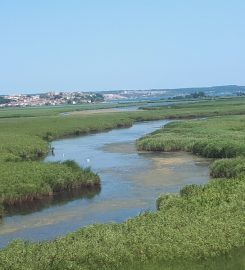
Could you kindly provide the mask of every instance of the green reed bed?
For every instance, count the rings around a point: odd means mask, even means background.
[[[210,167],[210,172],[211,176],[215,178],[220,177],[226,178],[239,177],[245,174],[245,157],[235,157],[237,158],[228,159],[224,159],[216,160]]]
[[[133,121],[129,116],[119,113],[114,113],[110,114],[87,115],[67,116],[52,116],[46,117],[26,118],[0,119],[1,134],[6,135],[8,134],[30,136],[41,139],[45,141],[51,141],[51,140],[63,137],[80,135],[93,132],[99,132],[115,128],[123,127],[127,127],[132,125]],[[13,144],[14,144],[14,140],[10,140]]]
[[[245,156],[245,116],[229,116],[227,117],[217,117],[208,119],[174,122],[169,124],[162,129],[155,132],[140,139],[137,143],[138,149],[150,151],[180,151],[178,150],[188,151],[205,157],[214,158],[230,158],[240,156]]]
[[[82,169],[74,161],[68,161],[61,163],[43,163],[34,161],[30,162],[22,161],[24,162],[6,162],[0,163],[1,178],[0,185],[0,202],[4,205],[12,205],[26,201],[30,201],[47,196],[51,195],[55,192],[81,187],[91,187],[100,185],[99,177],[88,169]]]
[[[55,139],[68,136],[76,136],[88,133],[104,131],[115,128],[131,126],[133,121],[127,117],[120,117],[112,115],[108,118],[102,115],[98,116],[79,117],[75,116],[67,118],[59,117],[47,117],[31,118],[9,119],[0,120],[0,160],[4,161],[21,160],[35,160],[46,155],[49,150],[49,142]]]
[[[217,256],[229,252],[232,248],[245,246],[245,218],[244,214],[245,208],[244,200],[245,188],[245,177],[235,179],[221,180],[214,180],[202,187],[192,186],[184,188],[179,195],[164,195],[158,201],[158,211],[154,213],[146,213],[120,224],[91,225],[54,241],[33,244],[21,241],[14,242],[0,252],[0,269],[119,269],[128,264],[128,269],[132,269],[134,264],[153,264],[159,262],[166,263],[182,260],[187,261],[191,260],[200,261],[205,258]]]

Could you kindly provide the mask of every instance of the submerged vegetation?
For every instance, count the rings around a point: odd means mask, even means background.
[[[0,269],[121,269],[126,265],[141,264],[168,263],[174,260],[201,260],[205,258],[218,256],[245,245],[245,196],[245,170],[244,166],[245,150],[245,104],[243,99],[212,102],[203,102],[202,106],[195,104],[187,104],[147,111],[117,113],[92,116],[71,116],[67,117],[55,116],[31,118],[9,119],[0,119],[1,136],[5,142],[0,141],[1,176],[0,181],[2,203],[14,203],[20,199],[43,195],[81,184],[86,185],[98,183],[98,176],[94,174],[88,169],[81,169],[71,161],[63,163],[50,163],[44,164],[36,160],[48,153],[48,142],[63,136],[77,135],[120,127],[130,126],[136,121],[172,118],[171,119],[216,116],[209,119],[190,120],[170,123],[164,128],[140,139],[137,143],[139,150],[158,151],[189,151],[202,156],[221,159],[215,161],[211,167],[211,175],[216,178],[203,186],[192,185],[184,187],[179,194],[161,196],[157,201],[158,211],[153,213],[147,212],[120,224],[110,224],[92,225],[50,242],[32,243],[21,241],[16,241],[0,252]],[[25,143],[19,139],[14,140],[15,136],[23,139]]]

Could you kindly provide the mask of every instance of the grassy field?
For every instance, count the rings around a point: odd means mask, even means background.
[[[200,107],[183,105],[176,108],[169,108],[140,112],[129,112],[104,115],[61,117],[56,116],[32,118],[8,119],[0,119],[1,134],[5,134],[5,144],[0,143],[2,151],[0,155],[5,177],[5,183],[1,178],[2,198],[14,196],[16,190],[16,180],[29,190],[22,193],[27,196],[41,190],[45,193],[57,188],[71,187],[70,179],[80,171],[73,163],[61,164],[43,164],[34,160],[46,153],[48,148],[48,141],[61,137],[101,131],[118,127],[130,126],[133,122],[153,119],[216,116],[209,119],[192,120],[171,123],[164,128],[139,140],[138,145],[139,149],[154,151],[174,151],[182,150],[208,157],[221,158],[214,162],[211,168],[211,176],[224,178],[213,180],[204,186],[191,185],[182,189],[179,195],[163,195],[157,201],[158,211],[154,213],[146,213],[120,224],[91,225],[54,241],[35,244],[28,243],[21,241],[14,242],[0,252],[0,269],[119,269],[126,265],[134,264],[167,263],[177,260],[201,260],[205,258],[217,256],[228,252],[235,248],[243,247],[245,243],[245,175],[244,171],[245,143],[245,111],[243,100],[219,101],[214,105]],[[12,136],[29,136],[30,140],[18,148],[20,141],[12,141]],[[7,179],[13,177],[17,171],[20,178],[14,180],[12,186],[8,186]],[[36,179],[33,187],[23,176],[27,173],[31,174],[29,179]],[[61,169],[57,166],[67,166],[62,177],[56,177]],[[24,154],[19,151],[24,148]],[[82,173],[92,173],[86,170]],[[6,139],[8,134],[10,139]]]

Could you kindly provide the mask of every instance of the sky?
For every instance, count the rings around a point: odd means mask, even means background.
[[[0,94],[27,93],[34,93],[52,91],[98,91],[102,90],[174,88],[222,85],[232,84],[245,85],[245,0],[148,0],[36,0],[0,0]]]

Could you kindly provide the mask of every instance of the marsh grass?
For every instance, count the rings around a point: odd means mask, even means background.
[[[243,175],[245,175],[245,157],[236,157],[238,158],[226,159],[217,160],[211,165],[210,169],[210,173],[212,177],[216,178],[220,177],[227,178],[239,177]]]
[[[1,177],[0,188],[0,193],[1,203],[4,205],[12,205],[41,198],[44,196],[49,196],[56,192],[64,190],[69,190],[74,188],[91,187],[100,185],[99,176],[96,174],[86,169],[81,168],[73,161],[67,161],[63,163],[43,163],[34,161],[32,162],[5,162],[0,164]]]
[[[68,269],[120,269],[126,265],[131,270],[133,265],[152,265],[162,262],[169,263],[180,260],[201,260],[230,252],[234,248],[244,247],[245,241],[245,206],[244,201],[245,187],[244,164],[244,142],[245,120],[244,116],[228,116],[200,120],[171,123],[164,128],[145,137],[138,141],[138,148],[153,151],[167,151],[186,150],[203,156],[226,159],[216,161],[211,170],[215,177],[221,175],[227,179],[216,179],[203,186],[194,185],[183,188],[179,194],[162,196],[157,200],[158,212],[147,212],[120,224],[100,224],[88,226],[68,235],[49,242],[31,243],[20,241],[13,242],[6,248],[0,251],[0,268],[4,270],[15,269],[45,269],[49,270]],[[26,148],[28,156],[35,158],[36,149],[35,140],[52,139],[75,134],[79,135],[88,132],[94,132],[122,126],[130,126],[134,121],[153,120],[167,118],[177,118],[237,114],[245,114],[244,102],[236,105],[225,103],[216,104],[210,108],[207,102],[204,107],[185,107],[171,108],[141,112],[100,115],[96,116],[63,118],[55,117],[39,117],[34,122],[27,118],[18,120],[0,121],[1,130],[7,134],[17,134],[21,136],[33,136],[34,141]],[[15,157],[23,159],[19,152],[15,150],[15,141],[10,141],[10,148],[4,148],[5,161],[1,163],[1,171],[5,177],[1,178],[2,198],[14,203],[16,194],[26,196],[42,191],[47,193],[67,187],[81,181],[86,183],[87,179],[83,179],[85,173],[92,173],[86,169],[81,176],[78,172],[78,168],[74,163],[69,161],[64,164],[44,164],[34,161],[12,162]],[[31,179],[30,183],[26,183],[27,179]],[[236,168],[231,172],[232,167]]]
[[[47,113],[48,108],[42,109],[20,109],[21,112],[40,111],[41,116],[31,117],[7,118],[0,119],[0,161],[3,167],[4,175],[7,174],[10,179],[15,179],[15,168],[18,168],[19,178],[27,184],[26,180],[22,174],[27,171],[33,166],[30,162],[38,160],[45,156],[49,150],[49,143],[53,140],[64,137],[73,136],[79,136],[85,134],[104,131],[116,128],[129,127],[136,121],[146,121],[170,118],[174,119],[189,118],[203,116],[210,116],[219,114],[224,115],[237,113],[241,114],[245,113],[245,108],[244,99],[235,99],[205,102],[199,109],[196,104],[184,104],[171,108],[166,107],[160,110],[103,114],[93,115],[77,115],[65,117],[51,113],[47,116],[42,116]],[[218,121],[214,120],[213,128],[206,132],[206,126],[198,127],[198,120],[196,126],[188,127],[187,123],[173,129],[176,122],[170,125],[171,130],[167,128],[164,136],[161,136],[161,131],[143,139],[138,142],[139,149],[158,151],[168,151],[179,150],[192,151],[195,153],[210,157],[233,157],[244,153],[244,147],[239,145],[238,126],[244,124],[237,121],[236,132],[226,130],[226,141],[221,126],[216,131],[215,126]],[[37,182],[30,180],[32,184],[25,192],[30,191],[30,197],[33,198],[33,190],[40,190],[41,195],[46,186],[39,187]],[[8,190],[8,197],[10,190],[4,176],[0,176],[0,184],[2,188],[2,195],[4,190]],[[10,184],[13,189],[13,198],[16,197],[15,185]],[[227,141],[235,136],[232,145]],[[212,144],[208,138],[213,135]],[[34,173],[30,177],[35,179]],[[64,109],[68,108],[57,108],[57,110]],[[47,166],[51,169],[51,165],[42,165]],[[192,131],[196,133],[192,137]],[[16,164],[21,161],[23,164]],[[189,134],[185,133],[189,130]],[[18,167],[21,166],[22,170]]]
[[[245,245],[244,215],[245,207],[244,203],[245,181],[244,177],[239,179],[214,180],[204,186],[194,186],[185,189],[178,195],[165,195],[158,199],[158,211],[153,213],[147,212],[120,224],[110,224],[92,225],[53,241],[33,244],[21,241],[14,242],[0,252],[0,265],[3,269],[119,269],[126,265],[131,269],[137,264],[148,265],[160,262],[168,263],[180,260],[202,260],[207,258],[214,257],[224,254],[236,247],[241,247]],[[18,254],[14,258],[11,254]]]
[[[138,149],[150,151],[180,151],[178,150],[188,151],[201,156],[211,158],[231,158],[239,156],[245,156],[245,116],[229,116],[227,117],[218,117],[200,120],[194,120],[179,122],[174,122],[167,125],[162,129],[157,131],[138,140],[137,145]]]

